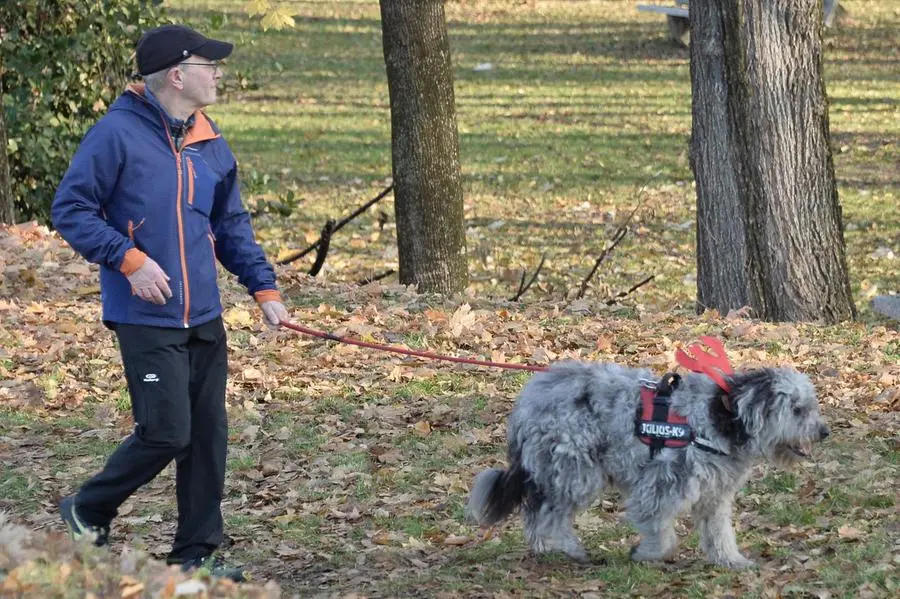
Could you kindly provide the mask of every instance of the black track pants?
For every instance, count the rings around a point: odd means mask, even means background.
[[[116,329],[132,404],[135,429],[115,450],[102,471],[84,484],[75,499],[79,514],[91,524],[106,525],[115,517],[119,506],[140,487],[150,481],[174,459],[176,463],[176,487],[178,510],[178,525],[170,560],[174,562],[209,555],[223,540],[223,524],[220,506],[223,494],[227,440],[227,422],[224,399],[227,374],[226,337],[221,317],[208,323],[187,329],[176,329],[118,324]]]

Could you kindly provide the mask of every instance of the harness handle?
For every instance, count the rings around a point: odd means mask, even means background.
[[[656,398],[661,396],[666,398],[670,397],[681,381],[681,376],[673,372],[665,374],[656,385]]]

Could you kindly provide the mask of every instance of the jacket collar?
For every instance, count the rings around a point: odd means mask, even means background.
[[[184,121],[176,119],[169,114],[150,90],[146,88],[145,83],[132,83],[127,86],[126,92],[130,93],[157,110],[162,117],[163,121],[168,127],[169,132],[181,128],[187,123],[188,131],[181,147],[195,143],[215,139],[221,135],[213,127],[211,122],[201,110],[196,111]]]

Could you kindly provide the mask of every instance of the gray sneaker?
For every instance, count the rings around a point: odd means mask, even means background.
[[[93,545],[100,547],[108,545],[109,534],[110,530],[108,526],[99,526],[86,523],[79,515],[76,508],[74,497],[65,497],[60,503],[59,508],[61,517],[70,535],[74,541],[78,541],[86,536],[93,537]]]

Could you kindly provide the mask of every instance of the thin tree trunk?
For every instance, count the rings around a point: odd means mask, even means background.
[[[14,200],[7,151],[8,138],[5,114],[3,107],[3,93],[0,89],[0,223],[12,224],[16,222]]]
[[[399,256],[400,283],[417,285],[421,291],[449,293],[461,290],[467,285],[467,268],[458,136],[450,53],[442,0],[381,0],[383,43],[391,107],[393,173]]]
[[[724,102],[729,126],[713,130],[701,128],[705,117],[694,123],[694,148],[703,147],[694,160],[698,192],[698,247],[705,247],[698,255],[698,294],[722,312],[741,306],[731,303],[742,287],[731,273],[742,260],[738,253],[744,249],[745,282],[749,303],[757,316],[767,320],[809,320],[842,321],[855,316],[846,263],[841,213],[830,148],[826,93],[822,73],[821,0],[701,0],[689,4],[695,38],[692,43],[695,114],[710,100],[708,94],[715,89],[714,104]],[[714,210],[733,211],[733,220],[743,218],[744,246],[730,237],[734,229],[708,214]],[[720,151],[718,167],[734,172],[734,189],[720,184],[728,175],[711,176],[700,155],[711,158]],[[721,89],[703,79],[708,76],[723,78],[715,66],[719,47],[725,71]],[[728,274],[718,279],[716,260],[728,261]],[[718,225],[706,232],[699,223],[710,220]],[[714,290],[704,297],[701,289]]]

